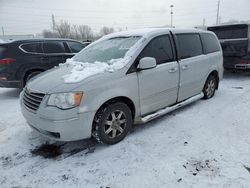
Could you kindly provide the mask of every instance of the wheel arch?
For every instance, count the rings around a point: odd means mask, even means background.
[[[133,120],[135,117],[135,113],[136,111],[134,102],[129,98],[124,96],[119,96],[117,97],[116,97],[109,99],[100,106],[96,112],[96,113],[102,108],[112,103],[118,102],[122,102],[126,104],[129,108],[131,111]]]
[[[22,86],[25,86],[26,83],[25,82],[29,74],[31,74],[33,72],[43,72],[47,70],[40,67],[36,67],[38,68],[33,68],[25,69],[22,76],[21,81]]]
[[[214,70],[212,71],[208,74],[205,84],[210,76],[215,76],[217,82],[216,89],[218,89],[219,85],[219,74],[217,70]]]

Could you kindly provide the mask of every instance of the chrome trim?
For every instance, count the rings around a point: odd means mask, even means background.
[[[52,55],[72,55],[73,56],[77,53],[43,53],[29,52],[23,49],[22,46],[24,45],[31,44],[35,44],[39,43],[37,44],[41,43],[42,46],[42,43],[45,43],[43,42],[30,42],[28,43],[23,43],[18,46],[19,49],[23,52],[28,54],[39,55],[49,55],[47,56]]]
[[[24,90],[24,91],[22,99],[23,105],[24,103],[25,108],[32,112],[33,112],[37,111],[45,96],[45,94],[43,93],[36,93],[27,89],[26,87]]]
[[[248,38],[237,38],[235,39],[220,39],[219,41],[223,43],[224,42],[233,41],[237,41],[248,40]]]

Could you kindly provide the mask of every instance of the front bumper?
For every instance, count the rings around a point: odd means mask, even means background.
[[[22,99],[22,92],[20,99],[22,113],[30,127],[42,135],[58,141],[74,141],[89,138],[91,137],[92,123],[94,118],[95,112],[89,112],[79,113],[77,108],[72,109],[68,110],[61,110],[54,107],[50,107],[46,106],[46,96],[40,105],[40,106],[36,112],[30,110],[23,104]]]

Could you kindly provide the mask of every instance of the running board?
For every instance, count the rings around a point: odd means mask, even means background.
[[[141,123],[145,123],[150,121],[160,116],[164,115],[181,107],[187,105],[204,97],[204,95],[205,94],[201,93],[197,95],[196,95],[181,102],[169,107],[167,107],[158,111],[154,113],[141,118],[140,121]]]

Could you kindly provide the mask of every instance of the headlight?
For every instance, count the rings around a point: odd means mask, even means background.
[[[53,106],[57,107],[61,109],[69,109],[80,105],[81,99],[83,95],[83,93],[81,92],[71,92],[69,93],[63,93],[51,94],[48,101],[47,105],[49,106]]]

